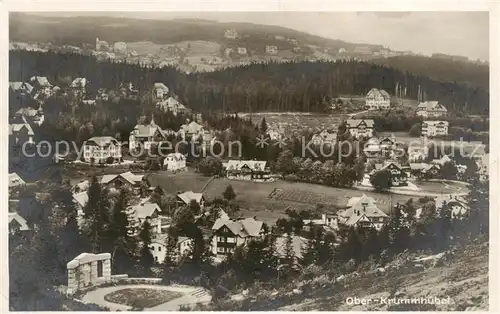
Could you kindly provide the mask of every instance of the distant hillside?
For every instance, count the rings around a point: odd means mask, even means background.
[[[149,41],[159,44],[170,44],[182,41],[199,40],[228,41],[224,37],[224,29],[235,29],[240,35],[242,39],[248,40],[248,36],[257,40],[274,40],[275,36],[290,37],[305,45],[317,45],[335,49],[344,48],[348,50],[353,49],[357,44],[317,36],[278,26],[260,25],[249,23],[220,23],[207,20],[195,19],[153,20],[126,18],[86,16],[76,17],[58,17],[36,16],[13,12],[10,16],[10,41],[37,42],[50,42],[54,44],[63,44],[80,45],[84,43],[94,44],[96,37],[112,42],[121,41],[131,42],[138,41]],[[374,48],[382,48],[382,46],[362,44],[364,46]]]
[[[467,85],[473,87],[479,87],[485,90],[489,90],[489,69],[488,65],[481,65],[470,62],[432,57],[432,58],[421,56],[398,56],[385,59],[380,59],[371,61],[377,64],[386,65],[403,71],[407,71],[416,75],[427,76],[439,81],[448,82],[455,82]]]

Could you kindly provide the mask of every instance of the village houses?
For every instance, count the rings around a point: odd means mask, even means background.
[[[270,45],[265,47],[265,53],[269,55],[277,55],[279,51],[277,46],[273,45]]]
[[[31,108],[31,107],[19,109],[15,114],[16,117],[20,118],[25,117],[27,123],[32,123],[37,125],[38,126],[42,125],[44,121],[44,112],[41,104],[40,104],[38,109]]]
[[[179,153],[171,153],[166,156],[163,162],[163,169],[169,171],[185,171],[187,170],[186,165],[186,158],[183,154]]]
[[[131,132],[129,136],[129,149],[132,151],[141,149],[150,150],[153,145],[159,145],[162,141],[166,141],[169,135],[176,134],[172,131],[165,131],[161,129],[161,127],[156,124],[153,116],[149,124],[137,124]]]
[[[417,115],[426,118],[435,117],[439,117],[443,116],[447,114],[447,109],[442,105],[437,102],[439,101],[427,101],[419,104],[417,108]]]
[[[384,90],[380,90],[375,88],[372,88],[367,94],[365,98],[365,102],[367,110],[381,110],[381,109],[385,110],[390,109],[390,102],[391,98],[389,94]]]
[[[379,171],[385,171],[383,170],[389,171],[389,172],[391,176],[391,182],[392,186],[403,186],[407,185],[408,178],[408,174],[404,170],[398,163],[388,160],[381,164],[375,164],[375,169],[372,170],[369,175],[371,176],[375,173]]]
[[[213,233],[212,242],[212,254],[222,257],[234,253],[235,248],[238,246],[247,244],[251,240],[262,236],[264,223],[262,221],[258,221],[254,218],[248,218],[240,220],[233,220],[225,218],[218,218],[215,222],[212,228]]]
[[[156,99],[161,100],[166,99],[166,96],[167,98],[169,92],[169,88],[164,84],[160,82],[156,82],[153,86],[153,95]]]
[[[225,171],[228,179],[241,180],[253,181],[258,182],[266,182],[271,180],[271,172],[269,167],[267,161],[245,160],[229,160],[228,162],[223,164],[223,168]]]
[[[234,39],[238,38],[238,32],[234,29],[226,29],[224,32],[224,37],[228,39]]]
[[[161,264],[164,263],[167,251],[168,234],[158,234],[153,237],[150,247],[150,251],[154,258],[154,261]],[[178,258],[179,258],[189,253],[193,244],[193,240],[190,238],[182,236],[177,237],[177,251],[179,255]]]
[[[134,174],[129,171],[124,173],[118,174],[109,174],[103,175],[100,181],[101,184],[109,189],[113,189],[117,190],[119,189],[126,188],[131,191],[138,188],[143,180],[144,175],[140,175]]]
[[[381,159],[386,159],[393,158],[398,149],[400,150],[394,136],[389,137],[385,137],[379,138],[374,137],[369,139],[366,143],[363,151],[368,160]]]
[[[21,187],[26,185],[25,181],[16,173],[10,173],[8,177],[9,180],[8,185],[9,190]]]
[[[34,89],[35,94],[34,99],[38,98],[39,96],[48,97],[49,97],[53,95],[53,88],[54,86],[48,81],[47,77],[35,76],[34,76],[30,78],[30,81]]]
[[[129,83],[121,83],[119,87],[119,91],[120,91],[122,97],[126,99],[137,99],[139,95],[139,92],[137,88],[136,90],[131,82],[127,82]]]
[[[410,166],[410,173],[415,177],[428,179],[435,178],[439,175],[440,170],[440,166],[439,164],[417,163],[410,163],[409,168]]]
[[[380,231],[384,224],[389,221],[389,216],[377,207],[376,202],[374,199],[363,194],[361,197],[352,197],[348,202],[345,209],[337,212],[337,225],[341,224],[350,227],[365,227],[367,228],[372,227]]]
[[[201,136],[203,136],[204,132],[205,131],[203,126],[194,121],[185,124],[181,126],[178,132],[181,136],[183,140],[187,140],[188,138],[197,139]]]
[[[323,145],[327,144],[329,145],[333,145],[336,143],[337,139],[337,133],[335,132],[329,132],[328,130],[324,130],[319,133],[314,134],[311,139],[311,142],[315,145]]]
[[[18,93],[22,96],[27,96],[32,95],[34,88],[32,85],[26,82],[10,82],[9,85],[10,90],[14,92]]]
[[[179,115],[180,114],[184,114],[187,112],[187,108],[177,100],[172,97],[170,97],[167,99],[159,102],[155,105],[160,109],[165,112],[170,112],[175,116]]]
[[[424,136],[430,137],[439,136],[443,136],[448,135],[448,128],[449,122],[447,121],[435,121],[425,120],[427,121],[423,121],[422,125],[421,134]]]
[[[77,77],[79,78],[75,78],[70,85],[70,89],[73,94],[78,97],[83,97],[86,93],[86,88],[89,81],[85,78]]]
[[[84,153],[83,157],[85,162],[90,163],[95,163],[100,164],[121,162],[122,160],[121,144],[114,138],[110,136],[100,136],[96,137],[92,137],[84,143],[83,149]]]
[[[9,143],[12,145],[18,145],[22,146],[26,142],[34,144],[34,133],[32,128],[24,116],[17,119],[12,123],[9,124]]]
[[[346,122],[347,129],[350,133],[353,136],[357,138],[362,137],[369,138],[373,137],[374,124],[374,120],[370,119],[348,119]]]

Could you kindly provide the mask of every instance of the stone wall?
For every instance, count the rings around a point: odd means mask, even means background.
[[[68,278],[68,286],[67,293],[71,295],[83,288],[104,283],[111,281],[111,254],[109,253],[94,254],[90,253],[82,253],[67,264]],[[102,264],[102,274],[99,274],[99,264]]]

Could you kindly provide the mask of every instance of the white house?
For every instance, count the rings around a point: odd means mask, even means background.
[[[8,187],[9,189],[24,186],[26,185],[26,182],[16,173],[10,173],[8,179],[9,177]]]
[[[197,139],[199,136],[203,136],[204,132],[204,127],[193,120],[192,122],[185,124],[181,126],[179,132],[178,132],[184,140],[189,137]]]
[[[129,171],[119,174],[109,174],[103,175],[100,181],[101,185],[109,188],[110,189],[116,189],[127,188],[131,190],[139,188],[141,182],[143,181],[144,175],[139,175],[133,173]]]
[[[381,90],[374,88],[372,88],[367,94],[365,98],[366,107],[370,110],[390,109],[390,96],[385,90]]]
[[[224,37],[228,39],[234,39],[238,38],[238,32],[234,29],[226,29],[224,32]]]
[[[93,137],[88,140],[84,143],[84,158],[85,162],[90,163],[98,163],[102,164],[107,163],[110,161],[115,162],[121,162],[122,158],[121,145],[115,138],[108,136],[100,136],[98,137]]]
[[[269,45],[271,46],[266,46],[265,50],[266,54],[271,55],[277,55],[278,53],[278,47],[274,45]]]
[[[89,82],[86,78],[85,78],[77,77],[79,78],[75,78],[70,85],[70,88],[73,92],[74,93],[78,95],[82,95],[85,94],[86,90],[86,87]]]
[[[34,133],[32,128],[26,120],[26,119],[23,115],[19,120],[14,123],[9,123],[9,143],[12,145],[21,145],[27,142],[33,144],[34,142]]]
[[[427,121],[423,121],[422,126],[421,135],[431,137],[436,136],[443,136],[448,134],[448,130],[449,122],[447,121],[435,121],[425,120]]]
[[[166,170],[171,171],[175,171],[186,170],[186,158],[183,154],[179,153],[171,153],[166,156],[163,162],[163,168]]]
[[[156,82],[153,86],[153,92],[154,96],[158,99],[163,99],[167,97],[169,92],[169,88],[164,84],[160,82]]]
[[[166,234],[157,234],[152,240],[150,247],[150,251],[152,254],[156,263],[164,263],[167,251],[167,247],[168,235]],[[177,238],[177,250],[180,257],[190,252],[193,242],[192,238],[181,236]]]
[[[361,197],[352,197],[348,202],[345,210],[337,211],[337,224],[341,224],[352,227],[372,227],[379,231],[389,219],[388,215],[378,208],[374,199],[363,194]]]
[[[9,212],[8,214],[9,234],[14,234],[18,232],[30,231],[31,230],[26,220],[16,212]]]
[[[427,101],[419,104],[417,108],[417,115],[420,116],[427,118],[430,117],[438,117],[443,116],[447,114],[447,109],[442,105],[437,102],[439,101]]]
[[[283,131],[279,128],[271,127],[266,131],[266,133],[269,137],[271,140],[275,140],[277,141],[281,140],[283,135]]]
[[[375,120],[369,119],[348,119],[346,122],[347,126],[347,130],[349,131],[351,135],[357,138],[363,136],[361,137],[365,137],[369,138],[373,137],[374,121]]]
[[[240,245],[244,245],[253,239],[261,236],[263,231],[263,222],[255,220],[254,218],[248,218],[241,220],[234,220],[223,218],[219,218],[215,222],[212,228],[213,233],[212,242],[212,253],[222,257],[233,253],[236,247]]]
[[[246,55],[247,53],[247,48],[243,47],[237,47],[237,50],[238,54],[242,55]]]

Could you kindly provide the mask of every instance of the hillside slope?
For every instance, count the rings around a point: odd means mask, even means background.
[[[341,276],[337,274],[332,276],[329,272],[314,276],[308,275],[306,270],[303,277],[277,291],[269,291],[260,286],[248,293],[249,297],[239,301],[226,301],[218,303],[216,310],[264,310],[297,311],[335,311],[400,310],[444,310],[449,311],[472,310],[487,310],[489,301],[488,286],[488,243],[482,243],[446,252],[449,257],[434,265],[428,264],[425,269],[416,267],[403,256],[398,258],[382,271],[361,271]],[[450,300],[450,304],[423,304],[407,305],[385,304],[391,301],[385,301],[393,297],[402,299],[421,298],[440,298]],[[361,300],[372,300],[371,304],[349,304],[348,298],[357,298]],[[303,279],[308,277],[312,279]]]

